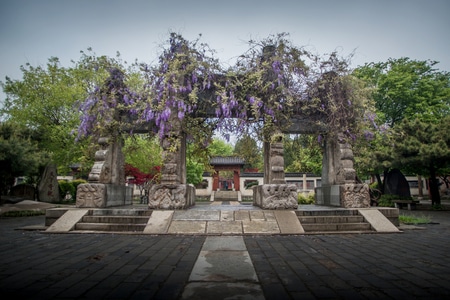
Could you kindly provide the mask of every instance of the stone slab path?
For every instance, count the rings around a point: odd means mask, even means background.
[[[223,210],[188,210],[184,211],[153,211],[143,233],[166,234],[183,234],[187,235],[194,234],[212,234],[231,235],[254,234],[302,234],[304,231],[294,211],[252,210],[239,210],[233,211]]]
[[[213,299],[220,295],[220,299],[265,299],[256,273],[242,236],[237,236],[221,237],[215,236],[213,237],[207,237],[192,270],[182,295],[182,299]]]

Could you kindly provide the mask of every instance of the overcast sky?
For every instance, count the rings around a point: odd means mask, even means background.
[[[5,75],[17,80],[21,78],[20,66],[29,63],[34,66],[46,64],[49,57],[57,56],[64,66],[71,66],[70,60],[79,61],[80,51],[92,47],[96,54],[112,56],[119,50],[123,59],[131,62],[135,59],[149,63],[154,61],[162,43],[167,40],[170,30],[180,33],[187,39],[192,40],[202,33],[202,41],[217,51],[217,57],[226,64],[234,64],[235,58],[249,47],[246,43],[249,39],[263,39],[272,34],[288,32],[293,43],[298,46],[306,46],[309,50],[322,54],[337,50],[345,57],[354,51],[353,66],[362,65],[367,62],[385,61],[389,58],[408,57],[419,60],[432,59],[440,62],[437,67],[441,70],[450,71],[450,0],[307,0],[219,0],[123,0],[0,0],[0,81],[5,81]]]

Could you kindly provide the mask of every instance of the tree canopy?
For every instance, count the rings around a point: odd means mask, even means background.
[[[6,194],[9,188],[13,186],[15,177],[24,176],[39,176],[39,169],[47,163],[49,158],[47,153],[39,148],[37,140],[40,136],[36,136],[34,131],[13,123],[11,122],[5,122],[0,124],[0,196]]]

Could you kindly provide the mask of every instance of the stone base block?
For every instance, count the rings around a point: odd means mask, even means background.
[[[132,204],[132,188],[127,186],[111,184],[91,183],[87,183],[78,185],[77,192],[76,207],[81,208],[99,208],[130,205]]]
[[[344,184],[342,185],[331,185],[319,187],[315,188],[316,204],[319,205],[334,206],[348,208],[365,208],[370,207],[370,201],[369,188],[367,184]]]
[[[158,184],[151,187],[149,193],[149,208],[154,209],[185,209],[195,204],[195,187],[189,185],[181,184]]]
[[[253,188],[253,205],[258,206],[264,209],[296,209],[298,206],[298,198],[297,189],[295,185],[289,184],[263,184],[265,185],[260,185]]]

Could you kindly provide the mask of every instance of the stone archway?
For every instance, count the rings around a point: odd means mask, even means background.
[[[339,135],[336,128],[317,128],[315,121],[323,117],[318,111],[311,115],[305,115],[301,109],[289,114],[291,128],[287,129],[282,126],[268,126],[269,130],[265,132],[264,153],[264,184],[254,188],[254,204],[265,209],[293,209],[298,207],[296,186],[286,183],[284,174],[283,137],[284,133],[322,133],[326,136],[322,176],[322,188],[316,190],[317,204],[331,205],[343,207],[370,207],[368,185],[356,183],[356,173],[353,167],[353,153],[350,146]],[[179,115],[184,115],[187,111],[180,111],[180,106],[170,104],[164,111],[168,130],[160,132],[161,145],[163,149],[163,165],[160,184],[153,185],[149,193],[149,207],[155,209],[184,209],[195,204],[195,188],[186,182],[186,139],[187,131]],[[125,186],[120,182],[116,183],[116,179],[121,177],[120,159],[121,155],[120,140],[112,138],[111,142],[104,143],[104,148],[96,153],[96,161],[89,176],[89,182],[86,186],[86,192],[77,194],[77,207],[79,202],[85,203],[97,195],[99,199],[104,199],[96,206],[113,206],[116,202],[110,200],[117,197],[122,202],[128,202],[128,192],[124,188],[117,189],[116,186]],[[211,90],[202,94],[196,95],[196,103],[202,103],[204,110],[188,112],[195,118],[217,118],[217,115],[210,103],[215,91]],[[273,53],[273,47],[268,46],[263,49],[263,60],[267,60]],[[262,101],[271,104],[271,107],[281,107],[274,104],[278,101],[273,97],[266,97],[262,95]],[[225,107],[227,112],[223,114],[220,118],[238,118],[229,107]],[[265,117],[259,116],[255,121],[266,123]],[[114,117],[120,120],[121,116],[119,112],[115,110]],[[168,96],[172,99],[174,91],[169,89]],[[239,169],[234,169],[235,176],[239,176]],[[269,71],[265,80],[274,75]],[[149,123],[148,127],[154,126],[153,122]],[[336,132],[327,135],[332,129]],[[323,127],[330,127],[328,123]],[[250,100],[245,105],[250,105]]]

